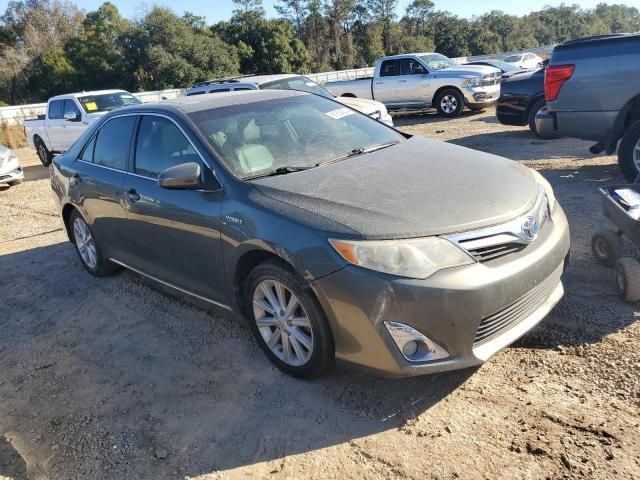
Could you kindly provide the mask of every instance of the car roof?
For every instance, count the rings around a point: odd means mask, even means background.
[[[115,89],[108,90],[87,91],[58,95],[50,98],[49,101],[54,100],[72,98],[70,97],[76,98],[84,96],[88,96],[108,94],[118,93],[122,93],[131,94],[125,90]]]
[[[386,56],[380,59],[383,61],[398,59],[427,55],[438,54],[435,52],[424,52],[420,53],[415,53],[399,54],[390,56]]]
[[[125,107],[117,110],[118,112],[135,110],[143,112],[146,111],[178,110],[187,114],[205,110],[266,101],[308,95],[308,93],[290,90],[246,90],[242,91],[225,92],[214,95],[206,95],[184,96],[171,100],[167,100]]]
[[[231,86],[236,87],[261,85],[275,81],[303,76],[300,74],[270,74],[268,75],[260,75],[236,77],[214,79],[199,83],[190,88],[189,91],[197,89],[205,89],[217,87],[227,87]]]

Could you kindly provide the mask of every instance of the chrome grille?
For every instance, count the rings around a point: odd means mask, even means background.
[[[561,264],[548,278],[528,292],[515,302],[505,308],[497,313],[482,320],[476,334],[474,342],[474,346],[488,341],[496,336],[509,326],[512,326],[524,320],[541,306],[552,293],[559,283],[563,268]]]
[[[482,86],[491,86],[495,85],[500,82],[499,81],[500,77],[500,73],[499,72],[495,72],[495,73],[488,74],[483,76],[481,83]]]
[[[487,246],[467,249],[468,253],[472,255],[477,261],[482,262],[497,259],[504,256],[521,251],[528,245],[520,242],[510,242],[505,244]],[[463,247],[465,246],[465,242],[462,241],[458,243]]]

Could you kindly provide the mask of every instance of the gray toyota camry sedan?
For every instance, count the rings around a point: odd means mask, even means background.
[[[302,378],[324,373],[336,360],[390,376],[411,376],[478,365],[540,322],[564,294],[561,277],[569,249],[569,224],[548,183],[536,172],[508,159],[400,133],[331,99],[293,91],[252,91],[189,97],[174,101],[126,107],[107,114],[51,165],[51,180],[66,230],[87,272],[101,277],[123,266],[158,282],[246,317],[267,357],[283,371]]]

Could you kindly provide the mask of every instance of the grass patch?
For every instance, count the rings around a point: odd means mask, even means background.
[[[27,141],[25,136],[23,127],[18,125],[10,125],[5,121],[0,124],[0,144],[12,149],[20,148],[27,146]]]

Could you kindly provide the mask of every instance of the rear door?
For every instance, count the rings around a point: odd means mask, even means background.
[[[64,140],[64,130],[66,127],[66,122],[64,119],[64,104],[65,100],[54,100],[49,102],[47,113],[47,119],[45,123],[46,127],[46,133],[49,139],[51,146],[51,150],[58,152],[62,151],[62,147]]]
[[[412,58],[399,59],[399,71],[397,91],[398,102],[399,101],[410,106],[421,107],[430,105],[431,96],[430,91],[430,80],[429,73],[425,67],[416,59]]]
[[[220,233],[220,212],[224,195],[221,187],[185,133],[174,120],[163,115],[142,115],[136,139],[132,169],[126,180],[125,189],[125,199],[130,228],[128,233],[132,254],[127,264],[164,282],[220,303],[227,303]],[[196,162],[201,166],[203,187],[198,189],[173,190],[159,187],[157,181],[158,175],[167,168],[187,162]]]
[[[85,145],[78,158],[72,165],[73,172],[70,191],[75,204],[80,206],[84,217],[91,227],[98,243],[106,258],[125,259],[128,253],[127,228],[123,186],[127,175],[126,171],[131,149],[132,135],[137,117],[133,114],[109,119]]]
[[[396,103],[397,95],[397,89],[398,71],[399,65],[397,60],[386,60],[381,62],[379,76],[373,78],[373,87],[374,99],[383,103],[386,105],[392,105]]]

